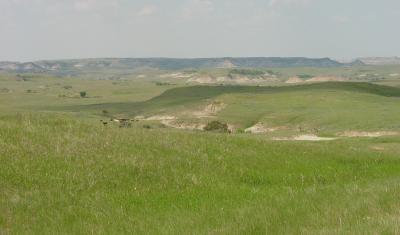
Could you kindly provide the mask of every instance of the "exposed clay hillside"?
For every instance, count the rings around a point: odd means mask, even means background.
[[[0,70],[10,71],[19,72],[43,72],[47,70],[41,66],[35,63],[31,62],[24,63],[14,62],[0,62]]]
[[[363,62],[364,64],[371,65],[396,65],[400,64],[400,57],[367,57],[365,58],[360,58],[359,60]]]

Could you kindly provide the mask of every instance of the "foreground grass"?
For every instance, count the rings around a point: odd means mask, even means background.
[[[1,117],[0,122],[0,233],[45,234],[108,234],[112,233],[147,234],[359,234],[398,234],[400,230],[400,164],[399,155],[400,139],[396,137],[312,143],[300,142],[271,142],[258,137],[182,132],[165,129],[149,130],[138,128],[120,129],[58,116],[38,115],[21,115],[14,117]]]

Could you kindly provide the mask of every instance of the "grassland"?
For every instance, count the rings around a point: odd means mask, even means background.
[[[275,142],[254,137],[172,131],[166,129],[148,130],[141,128],[122,129],[109,127],[100,129],[97,124],[66,117],[42,115],[1,117],[0,179],[0,224],[2,233],[23,234],[89,234],[129,233],[142,234],[334,234],[342,233],[355,234],[397,234],[399,230],[399,199],[400,193],[399,176],[400,168],[399,155],[400,143],[398,137],[333,141],[313,143],[299,142]]]
[[[340,138],[330,141],[313,142],[305,141],[273,141],[272,136],[289,136],[312,132],[321,136],[334,136],[346,130],[371,131],[400,131],[400,92],[398,80],[389,76],[397,71],[398,67],[370,67],[361,68],[323,69],[299,68],[275,70],[284,77],[294,74],[320,74],[361,73],[387,74],[387,79],[370,81],[366,83],[354,82],[349,83],[337,82],[289,86],[283,83],[264,86],[199,86],[174,78],[159,78],[165,71],[153,72],[145,78],[137,79],[143,72],[118,79],[98,79],[92,74],[79,77],[61,78],[46,74],[25,75],[25,80],[15,74],[0,74],[0,234],[400,234],[400,135],[369,138]],[[109,112],[108,116],[134,116],[170,115],[187,122],[219,120],[243,129],[260,122],[272,127],[286,126],[285,130],[272,133],[255,135],[239,133],[223,134],[181,130],[165,127],[154,121],[141,121],[133,123],[130,129],[111,124],[104,126],[98,121],[104,118],[103,109]],[[196,117],[191,115],[213,101],[224,103],[224,108],[210,117]],[[79,98],[79,91],[87,91],[89,98]],[[224,73],[228,70],[210,71],[200,73]],[[143,128],[143,124],[149,124],[151,128]]]
[[[26,80],[21,80],[14,74],[0,74],[0,89],[5,89],[0,94],[0,110],[2,114],[29,111],[47,111],[46,107],[63,107],[73,105],[79,105],[92,104],[106,102],[115,102],[144,101],[160,94],[164,91],[175,86],[156,86],[152,79],[144,80],[140,80],[130,77],[125,80],[114,80],[96,79],[96,77],[91,77],[91,79],[85,79],[85,77],[73,78],[59,78],[44,74],[40,74],[24,75]],[[81,99],[79,95],[80,91],[86,91],[88,95],[86,99]]]

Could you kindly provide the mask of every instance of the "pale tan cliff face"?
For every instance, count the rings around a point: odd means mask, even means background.
[[[400,57],[368,57],[364,58],[359,59],[364,63],[370,65],[396,65],[400,64]]]

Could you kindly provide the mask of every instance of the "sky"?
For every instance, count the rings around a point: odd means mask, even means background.
[[[45,59],[62,59],[108,57],[174,57],[178,58],[276,56],[283,57],[300,56],[316,58],[327,57],[338,59],[347,59],[371,56],[400,56],[400,31],[398,27],[400,20],[400,0],[394,0],[0,0],[0,61],[31,61]]]

